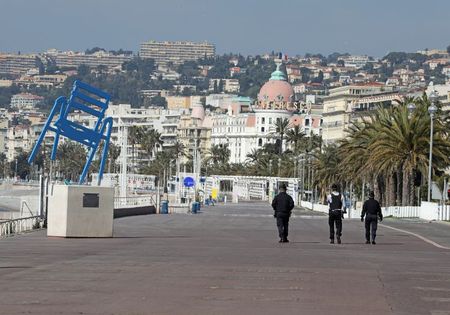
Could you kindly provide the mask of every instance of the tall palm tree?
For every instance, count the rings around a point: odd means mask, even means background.
[[[128,130],[128,140],[131,144],[132,152],[132,164],[133,170],[135,173],[136,164],[135,157],[136,149],[136,145],[140,143],[144,130],[142,126],[138,126],[134,125]]]
[[[252,149],[251,152],[246,155],[247,159],[246,158],[247,162],[252,163],[256,163],[259,159],[263,153],[261,149]]]
[[[428,98],[424,96],[413,100],[407,99],[396,107],[386,109],[381,107],[371,115],[350,126],[347,138],[341,141],[337,153],[342,159],[338,166],[341,171],[341,180],[366,181],[371,182],[376,194],[386,204],[394,204],[411,205],[414,201],[413,177],[416,172],[427,173],[429,148],[430,120],[427,110],[429,103]],[[447,127],[441,117],[434,119],[435,129],[433,136],[433,171],[445,169],[450,163],[450,141]],[[411,101],[415,102],[417,109],[413,114],[409,113],[406,105]],[[326,167],[323,165],[318,165],[319,169]]]
[[[182,156],[186,156],[186,149],[183,143],[177,140],[171,150],[172,150],[174,154],[178,157]]]
[[[318,185],[321,192],[321,196],[324,196],[326,192],[333,183],[337,183],[342,181],[340,170],[341,157],[338,153],[338,147],[335,145],[328,145],[322,152],[317,152],[314,156],[313,167],[315,171],[314,185]]]
[[[231,154],[230,149],[229,149],[227,144],[223,145],[216,144],[218,145],[212,145],[208,153],[209,153],[209,157],[213,164],[223,166],[227,164],[229,160]]]
[[[283,145],[284,137],[291,126],[290,122],[288,118],[280,118],[275,120],[274,124],[275,130],[275,135],[276,133],[279,137],[279,154],[281,157],[283,150]]]
[[[0,175],[3,179],[5,177],[7,160],[6,156],[2,151],[0,154]]]
[[[121,147],[112,143],[109,144],[108,153],[109,158],[108,160],[108,164],[107,169],[108,167],[108,172],[111,173],[111,170],[114,174],[116,171],[116,166],[117,166],[116,162],[121,152]]]
[[[304,132],[301,128],[301,127],[297,125],[292,128],[288,129],[286,133],[286,138],[287,142],[291,143],[295,146],[293,146],[294,152],[299,153],[300,151],[300,144],[305,140],[306,136]]]
[[[414,171],[418,170],[426,175],[429,161],[429,147],[430,119],[427,113],[429,102],[425,96],[416,100],[417,109],[411,116],[405,103],[389,111],[390,119],[385,119],[381,121],[378,129],[379,135],[375,141],[371,144],[370,149],[373,153],[369,161],[375,166],[392,172],[395,169],[401,169],[403,182],[402,185],[402,204],[406,205],[410,204],[414,196],[411,190]],[[446,127],[438,117],[434,121],[435,128],[433,134],[433,171],[447,167],[449,163],[450,145]]]
[[[145,129],[140,142],[141,148],[147,153],[148,161],[148,165],[154,156],[155,157],[156,146],[162,144],[161,135],[157,130],[153,129]]]
[[[79,176],[81,173],[86,162],[86,151],[84,147],[80,144],[70,141],[64,141],[58,148],[57,154],[57,158],[60,162],[60,170],[64,178],[69,179],[73,181],[77,181]]]

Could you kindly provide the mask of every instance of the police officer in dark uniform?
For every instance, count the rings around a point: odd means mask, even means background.
[[[365,201],[363,205],[363,209],[361,215],[361,222],[364,222],[364,216],[365,218],[365,230],[366,244],[370,244],[370,239],[375,246],[376,242],[375,241],[377,228],[378,220],[383,221],[383,217],[380,205],[378,201],[374,199],[374,193],[372,190],[369,194],[369,199]]]
[[[275,211],[274,216],[277,220],[277,225],[280,239],[279,242],[281,243],[285,243],[289,242],[288,238],[289,223],[289,219],[291,215],[292,210],[295,206],[292,197],[286,193],[286,186],[287,185],[283,184],[279,187],[280,193],[273,199],[272,203],[272,207]]]
[[[330,240],[330,244],[334,244],[335,233],[336,235],[338,244],[341,244],[342,228],[342,222],[343,214],[342,207],[343,209],[344,200],[343,196],[340,194],[338,186],[336,184],[332,184],[332,192],[328,196],[327,200],[329,205],[329,218]],[[336,227],[336,234],[335,231],[335,225]]]

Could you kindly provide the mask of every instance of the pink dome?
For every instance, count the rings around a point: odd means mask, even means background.
[[[258,95],[258,100],[265,102],[294,102],[294,91],[291,85],[287,81],[277,80],[270,80],[264,84],[261,89]]]

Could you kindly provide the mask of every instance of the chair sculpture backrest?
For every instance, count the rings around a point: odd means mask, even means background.
[[[51,160],[55,160],[60,136],[63,136],[69,139],[80,143],[86,146],[90,149],[87,160],[80,178],[79,183],[82,184],[86,177],[88,170],[101,141],[105,141],[102,154],[98,180],[98,186],[100,184],[107,155],[112,127],[112,117],[105,118],[105,113],[109,105],[110,97],[107,93],[78,80],[74,82],[72,91],[68,101],[63,97],[58,98],[55,102],[40,136],[28,160],[29,164],[33,161],[43,139],[48,129],[56,133],[51,156]],[[69,120],[69,114],[78,111],[95,117],[95,126],[91,129],[78,122]],[[59,115],[53,124],[53,120],[58,111]]]
[[[106,93],[80,81],[76,80],[74,83],[72,91],[65,110],[59,118],[62,119],[67,120],[67,116],[75,110],[81,111],[96,117],[98,118],[93,131],[98,132],[99,128],[109,104],[110,96]]]

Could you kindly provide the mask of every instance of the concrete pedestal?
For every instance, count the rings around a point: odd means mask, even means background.
[[[113,231],[114,193],[114,188],[106,187],[67,185],[56,185],[49,187],[48,208],[48,225],[47,236],[70,237],[113,237]]]

